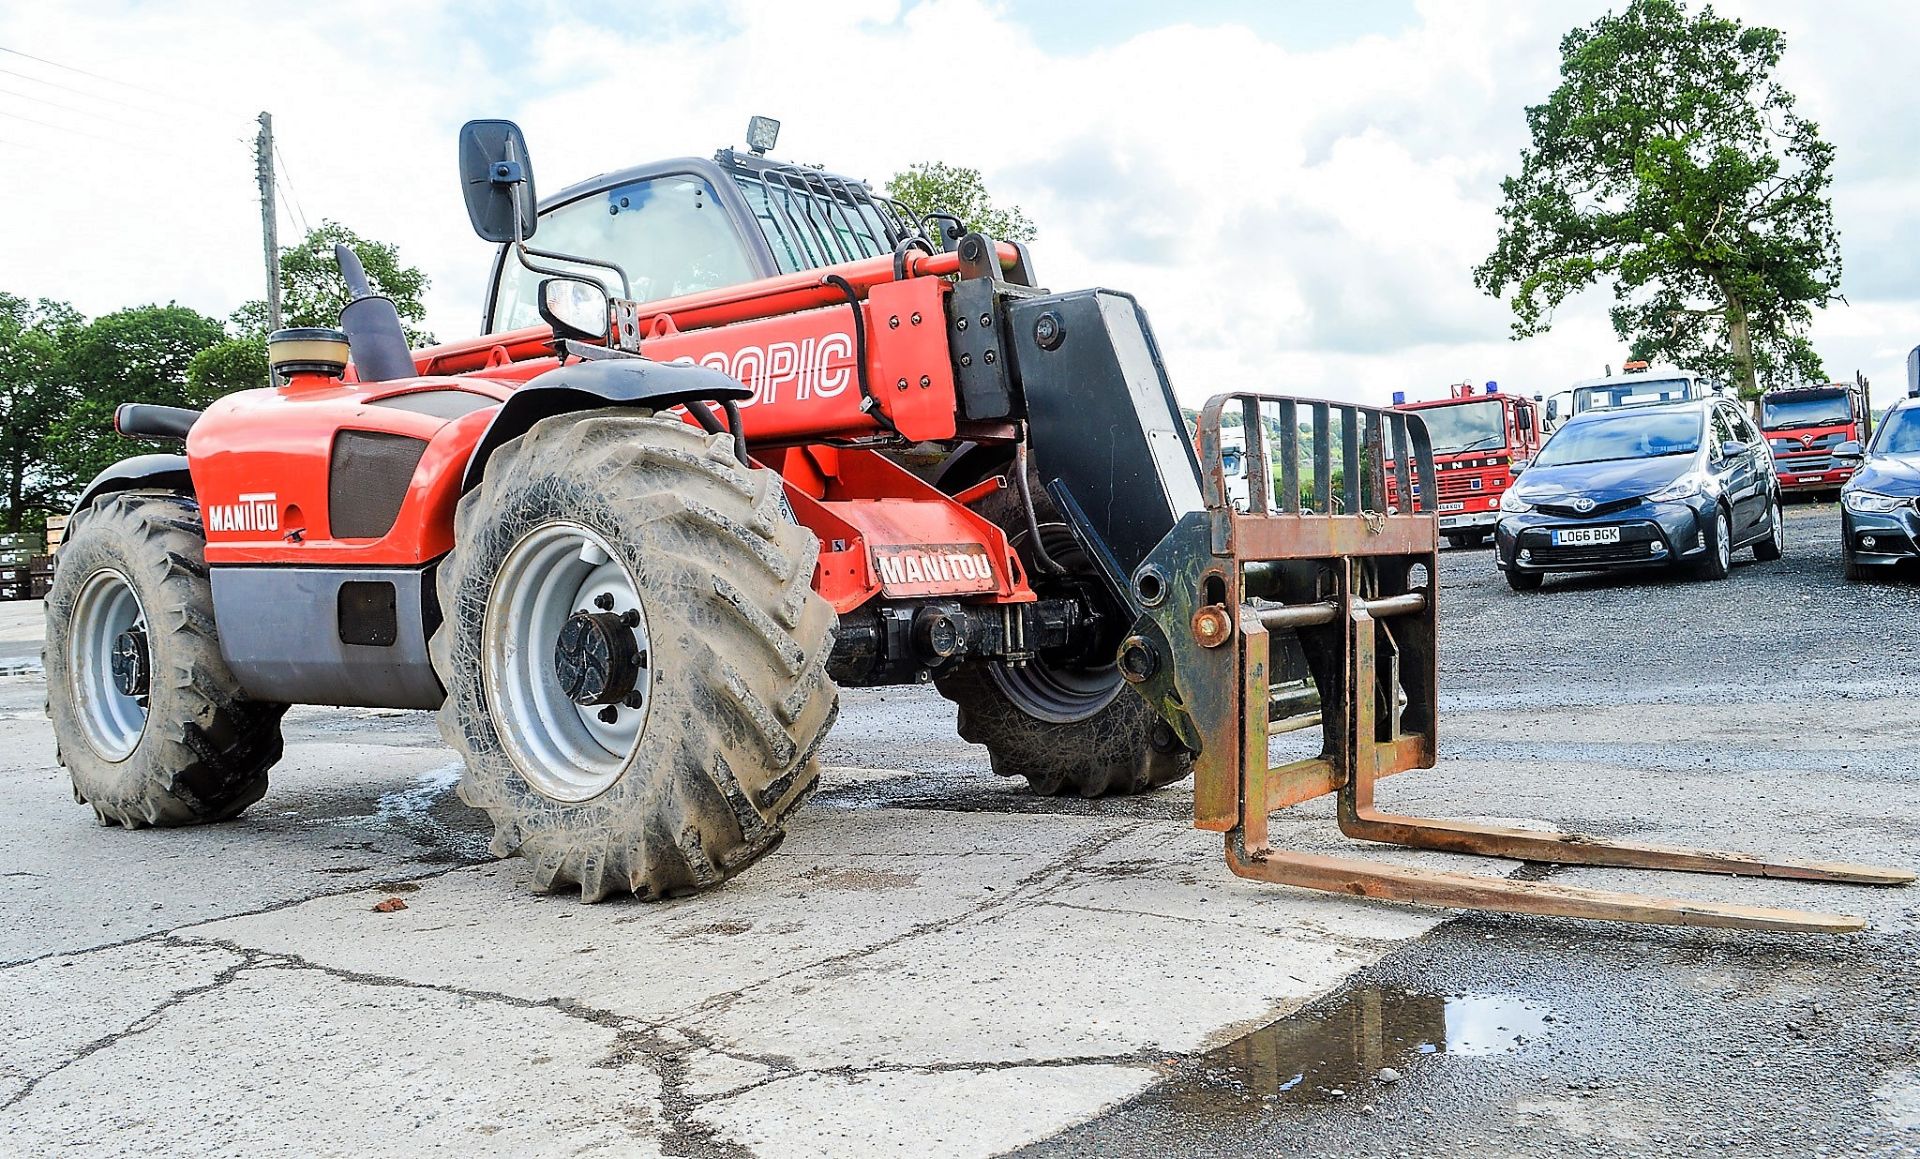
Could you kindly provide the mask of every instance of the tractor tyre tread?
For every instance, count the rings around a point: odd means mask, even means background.
[[[431,641],[431,656],[448,695],[438,717],[442,736],[465,759],[460,798],[491,815],[495,856],[519,854],[532,863],[533,884],[542,891],[578,885],[583,902],[626,891],[648,899],[678,896],[719,885],[771,851],[784,837],[783,822],[818,783],[817,749],[837,716],[837,690],[825,671],[837,617],[810,586],[818,545],[811,532],[784,517],[778,474],[738,463],[730,436],[707,434],[671,416],[611,408],[548,418],[495,452],[483,481],[458,504],[454,547],[437,579],[446,619]],[[633,762],[609,788],[585,802],[562,802],[540,795],[517,771],[488,712],[483,672],[485,617],[494,572],[520,534],[553,519],[573,520],[599,533],[639,582],[655,658],[652,700]]]
[[[171,827],[225,820],[237,816],[266,793],[269,771],[285,751],[280,726],[287,705],[248,698],[220,652],[198,504],[192,497],[174,492],[131,490],[108,496],[73,516],[47,598],[43,665],[47,678],[46,710],[55,727],[58,760],[70,771],[76,801],[91,805],[99,821],[128,828]],[[146,612],[151,676],[147,725],[132,753],[118,763],[104,759],[86,740],[66,674],[70,650],[70,618],[81,584],[102,567],[114,567],[126,577]]]

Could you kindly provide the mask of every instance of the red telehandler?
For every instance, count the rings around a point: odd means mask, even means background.
[[[352,251],[337,252],[354,297],[339,327],[276,332],[269,358],[282,385],[225,396],[201,413],[129,404],[115,418],[124,436],[184,439],[184,453],[131,457],[95,479],[76,504],[47,606],[48,705],[77,796],[108,823],[168,826],[233,818],[265,793],[289,703],[437,708],[443,736],[465,761],[460,797],[492,816],[495,853],[528,857],[536,886],[671,897],[720,883],[771,851],[818,777],[815,753],[837,715],[837,686],[933,681],[1000,772],[1045,793],[1134,794],[1194,775],[1196,825],[1222,832],[1235,873],[1285,884],[1429,904],[1686,924],[1813,930],[1859,929],[1855,918],[1608,893],[1289,852],[1268,843],[1271,810],[1337,792],[1341,829],[1366,840],[1535,860],[1897,884],[1912,875],[1862,866],[1784,862],[1383,814],[1371,799],[1376,778],[1435,763],[1435,467],[1417,415],[1247,393],[1215,397],[1202,412],[1196,456],[1142,309],[1125,293],[1040,289],[1026,251],[936,217],[918,223],[856,181],[731,150],[604,175],[538,205],[524,137],[510,121],[471,121],[460,135],[460,173],[475,230],[500,247],[483,338],[410,352],[390,301],[371,293]],[[1237,510],[1221,460],[1222,417],[1237,415],[1262,471]],[[1272,766],[1268,737],[1318,721],[1326,741],[1318,757]],[[1273,694],[1280,657],[1302,657],[1318,703]],[[947,453],[934,483],[899,466],[889,452],[933,444]],[[1386,461],[1409,508],[1384,503]]]

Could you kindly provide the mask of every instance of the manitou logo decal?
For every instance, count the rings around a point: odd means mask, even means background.
[[[974,593],[996,590],[998,583],[985,548],[978,544],[953,544],[947,545],[909,546],[882,545],[874,547],[873,553],[885,593],[891,596]]]
[[[212,504],[206,508],[208,528],[215,532],[273,532],[279,529],[277,492],[240,494],[232,504]]]
[[[741,401],[742,408],[758,404],[774,405],[786,399],[799,403],[813,397],[832,398],[841,394],[852,382],[855,345],[851,335],[834,331],[821,337],[746,346],[730,351],[713,351],[698,358],[682,357],[673,361],[685,364],[698,364],[726,374],[755,390],[755,396]]]

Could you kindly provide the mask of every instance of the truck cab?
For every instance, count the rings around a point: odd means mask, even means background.
[[[1853,474],[1855,463],[1834,458],[1833,449],[1846,442],[1866,443],[1871,434],[1871,415],[1865,395],[1864,380],[1766,391],[1760,399],[1760,424],[1772,450],[1781,492],[1837,492]]]
[[[1409,402],[1405,392],[1394,392],[1394,409],[1419,413],[1430,433],[1436,470],[1439,529],[1454,547],[1478,546],[1491,534],[1498,520],[1500,499],[1513,480],[1515,464],[1524,466],[1544,442],[1538,406],[1520,396],[1500,392],[1496,382],[1488,382],[1480,392],[1470,382],[1452,385],[1448,398]]]

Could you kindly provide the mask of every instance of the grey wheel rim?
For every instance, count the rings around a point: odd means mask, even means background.
[[[146,624],[146,613],[126,576],[111,568],[94,572],[84,580],[70,613],[67,673],[74,704],[85,742],[104,759],[115,763],[126,760],[139,744],[149,714],[143,698],[122,692],[111,672],[116,639]]]
[[[641,667],[628,704],[598,706],[577,704],[564,692],[554,659],[563,627],[575,613],[601,608],[634,615],[633,633],[642,656],[651,655],[644,608],[633,576],[599,534],[570,520],[545,523],[524,534],[509,550],[490,587],[482,632],[482,674],[494,727],[509,758],[529,785],[544,796],[563,802],[586,801],[606,791],[622,777],[637,750],[651,706],[651,667]]]
[[[1716,539],[1715,548],[1719,570],[1723,572],[1730,570],[1732,553],[1730,521],[1724,512],[1717,516]]]

